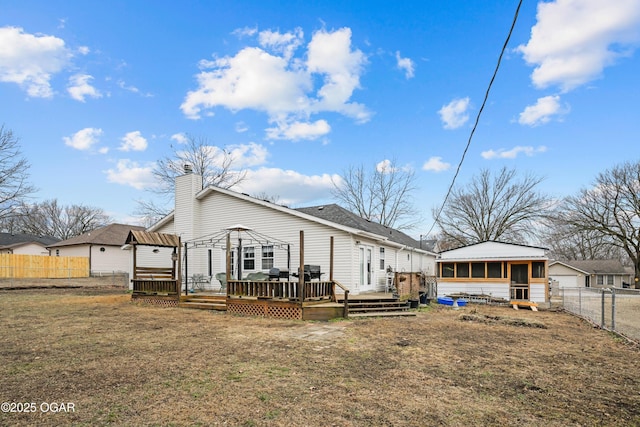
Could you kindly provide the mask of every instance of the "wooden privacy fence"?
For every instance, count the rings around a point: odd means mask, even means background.
[[[40,255],[0,254],[0,278],[80,278],[89,277],[90,273],[89,262],[89,257],[59,257]]]

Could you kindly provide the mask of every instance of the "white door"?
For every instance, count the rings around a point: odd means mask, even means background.
[[[373,290],[373,247],[367,246],[359,246],[359,290],[364,291]]]

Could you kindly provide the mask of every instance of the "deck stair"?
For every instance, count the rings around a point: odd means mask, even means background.
[[[349,296],[348,304],[349,310],[349,318],[376,317],[389,317],[412,316],[416,316],[416,312],[409,309],[409,305],[407,301],[401,301],[396,297],[391,294],[378,293],[376,294],[368,294]],[[338,301],[343,303],[343,300]]]
[[[206,310],[226,311],[227,308],[226,303],[226,295],[217,295],[195,294],[187,295],[180,296],[180,300],[178,306],[182,308],[186,308]]]

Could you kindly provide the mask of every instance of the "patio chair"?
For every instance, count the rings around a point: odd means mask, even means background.
[[[216,281],[217,279],[220,283],[221,287],[220,286],[220,291],[226,291],[227,284],[226,277],[226,273],[218,273],[215,275]]]

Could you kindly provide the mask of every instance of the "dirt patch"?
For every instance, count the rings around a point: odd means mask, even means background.
[[[566,313],[546,311],[534,312],[501,307],[471,306],[458,310],[435,306],[413,318],[362,319],[323,323],[239,317],[221,313],[131,304],[128,294],[101,289],[53,289],[0,293],[0,402],[34,402],[38,411],[31,413],[0,413],[0,425],[94,425],[373,426],[402,426],[585,425],[627,426],[640,424],[640,369],[636,362],[640,352],[615,336]],[[72,402],[74,412],[42,412],[43,403]],[[472,320],[461,320],[460,315],[474,315]],[[518,319],[517,325],[503,319]],[[529,326],[539,323],[547,328]]]
[[[499,316],[495,316],[483,314],[477,314],[474,309],[471,313],[464,313],[459,316],[459,320],[486,323],[497,323],[506,325],[547,329],[547,326],[543,323],[539,321],[531,319],[518,318]]]

